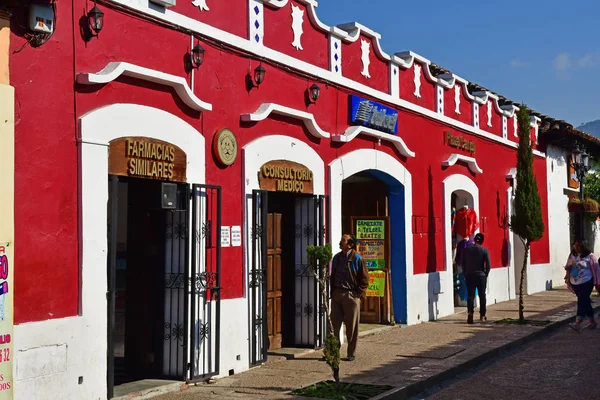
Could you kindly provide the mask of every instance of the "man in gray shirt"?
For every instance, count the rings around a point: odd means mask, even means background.
[[[474,305],[475,292],[477,289],[480,302],[480,320],[483,321],[487,320],[486,315],[486,293],[487,278],[491,269],[490,261],[490,257],[488,249],[482,246],[484,239],[484,235],[478,232],[474,239],[474,245],[470,246],[464,250],[463,263],[462,267],[465,277],[468,294],[467,304],[468,310],[468,316],[467,323],[472,325],[473,321]]]

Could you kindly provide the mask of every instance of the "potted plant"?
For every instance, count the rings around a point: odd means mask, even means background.
[[[576,213],[581,211],[582,207],[582,202],[580,199],[576,198],[569,198],[568,205],[568,211],[572,213]]]
[[[328,329],[324,344],[324,353],[326,361],[332,371],[333,376],[339,388],[340,343],[333,331],[333,326],[331,320],[329,305],[329,301],[327,293],[327,286],[329,275],[329,264],[332,258],[332,247],[330,243],[324,246],[307,246],[307,252],[308,260],[312,268],[313,275],[320,284],[320,286],[324,311],[327,317],[327,323]],[[320,265],[320,271],[318,268]]]
[[[595,200],[590,198],[586,198],[583,202],[583,207],[585,211],[585,212],[596,213],[599,211],[599,203]]]

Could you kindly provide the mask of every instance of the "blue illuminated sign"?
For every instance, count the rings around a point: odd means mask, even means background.
[[[375,129],[394,134],[397,134],[398,116],[398,112],[395,110],[369,100],[353,95],[351,95],[350,108],[350,119],[352,124],[360,125]]]

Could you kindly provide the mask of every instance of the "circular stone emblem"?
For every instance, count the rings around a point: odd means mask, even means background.
[[[234,134],[231,130],[227,129],[223,129],[215,135],[214,142],[214,151],[217,158],[223,165],[229,166],[233,164],[237,158],[238,146],[236,138]]]

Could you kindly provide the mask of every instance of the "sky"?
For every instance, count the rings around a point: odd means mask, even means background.
[[[317,15],[324,24],[333,25],[356,21],[381,34],[383,50],[389,54],[410,50],[470,81],[485,87],[515,102],[522,103],[541,113],[560,120],[565,120],[575,126],[600,118],[600,103],[596,95],[600,90],[600,0],[522,0],[518,1],[466,0],[443,1],[437,0],[318,0]]]

